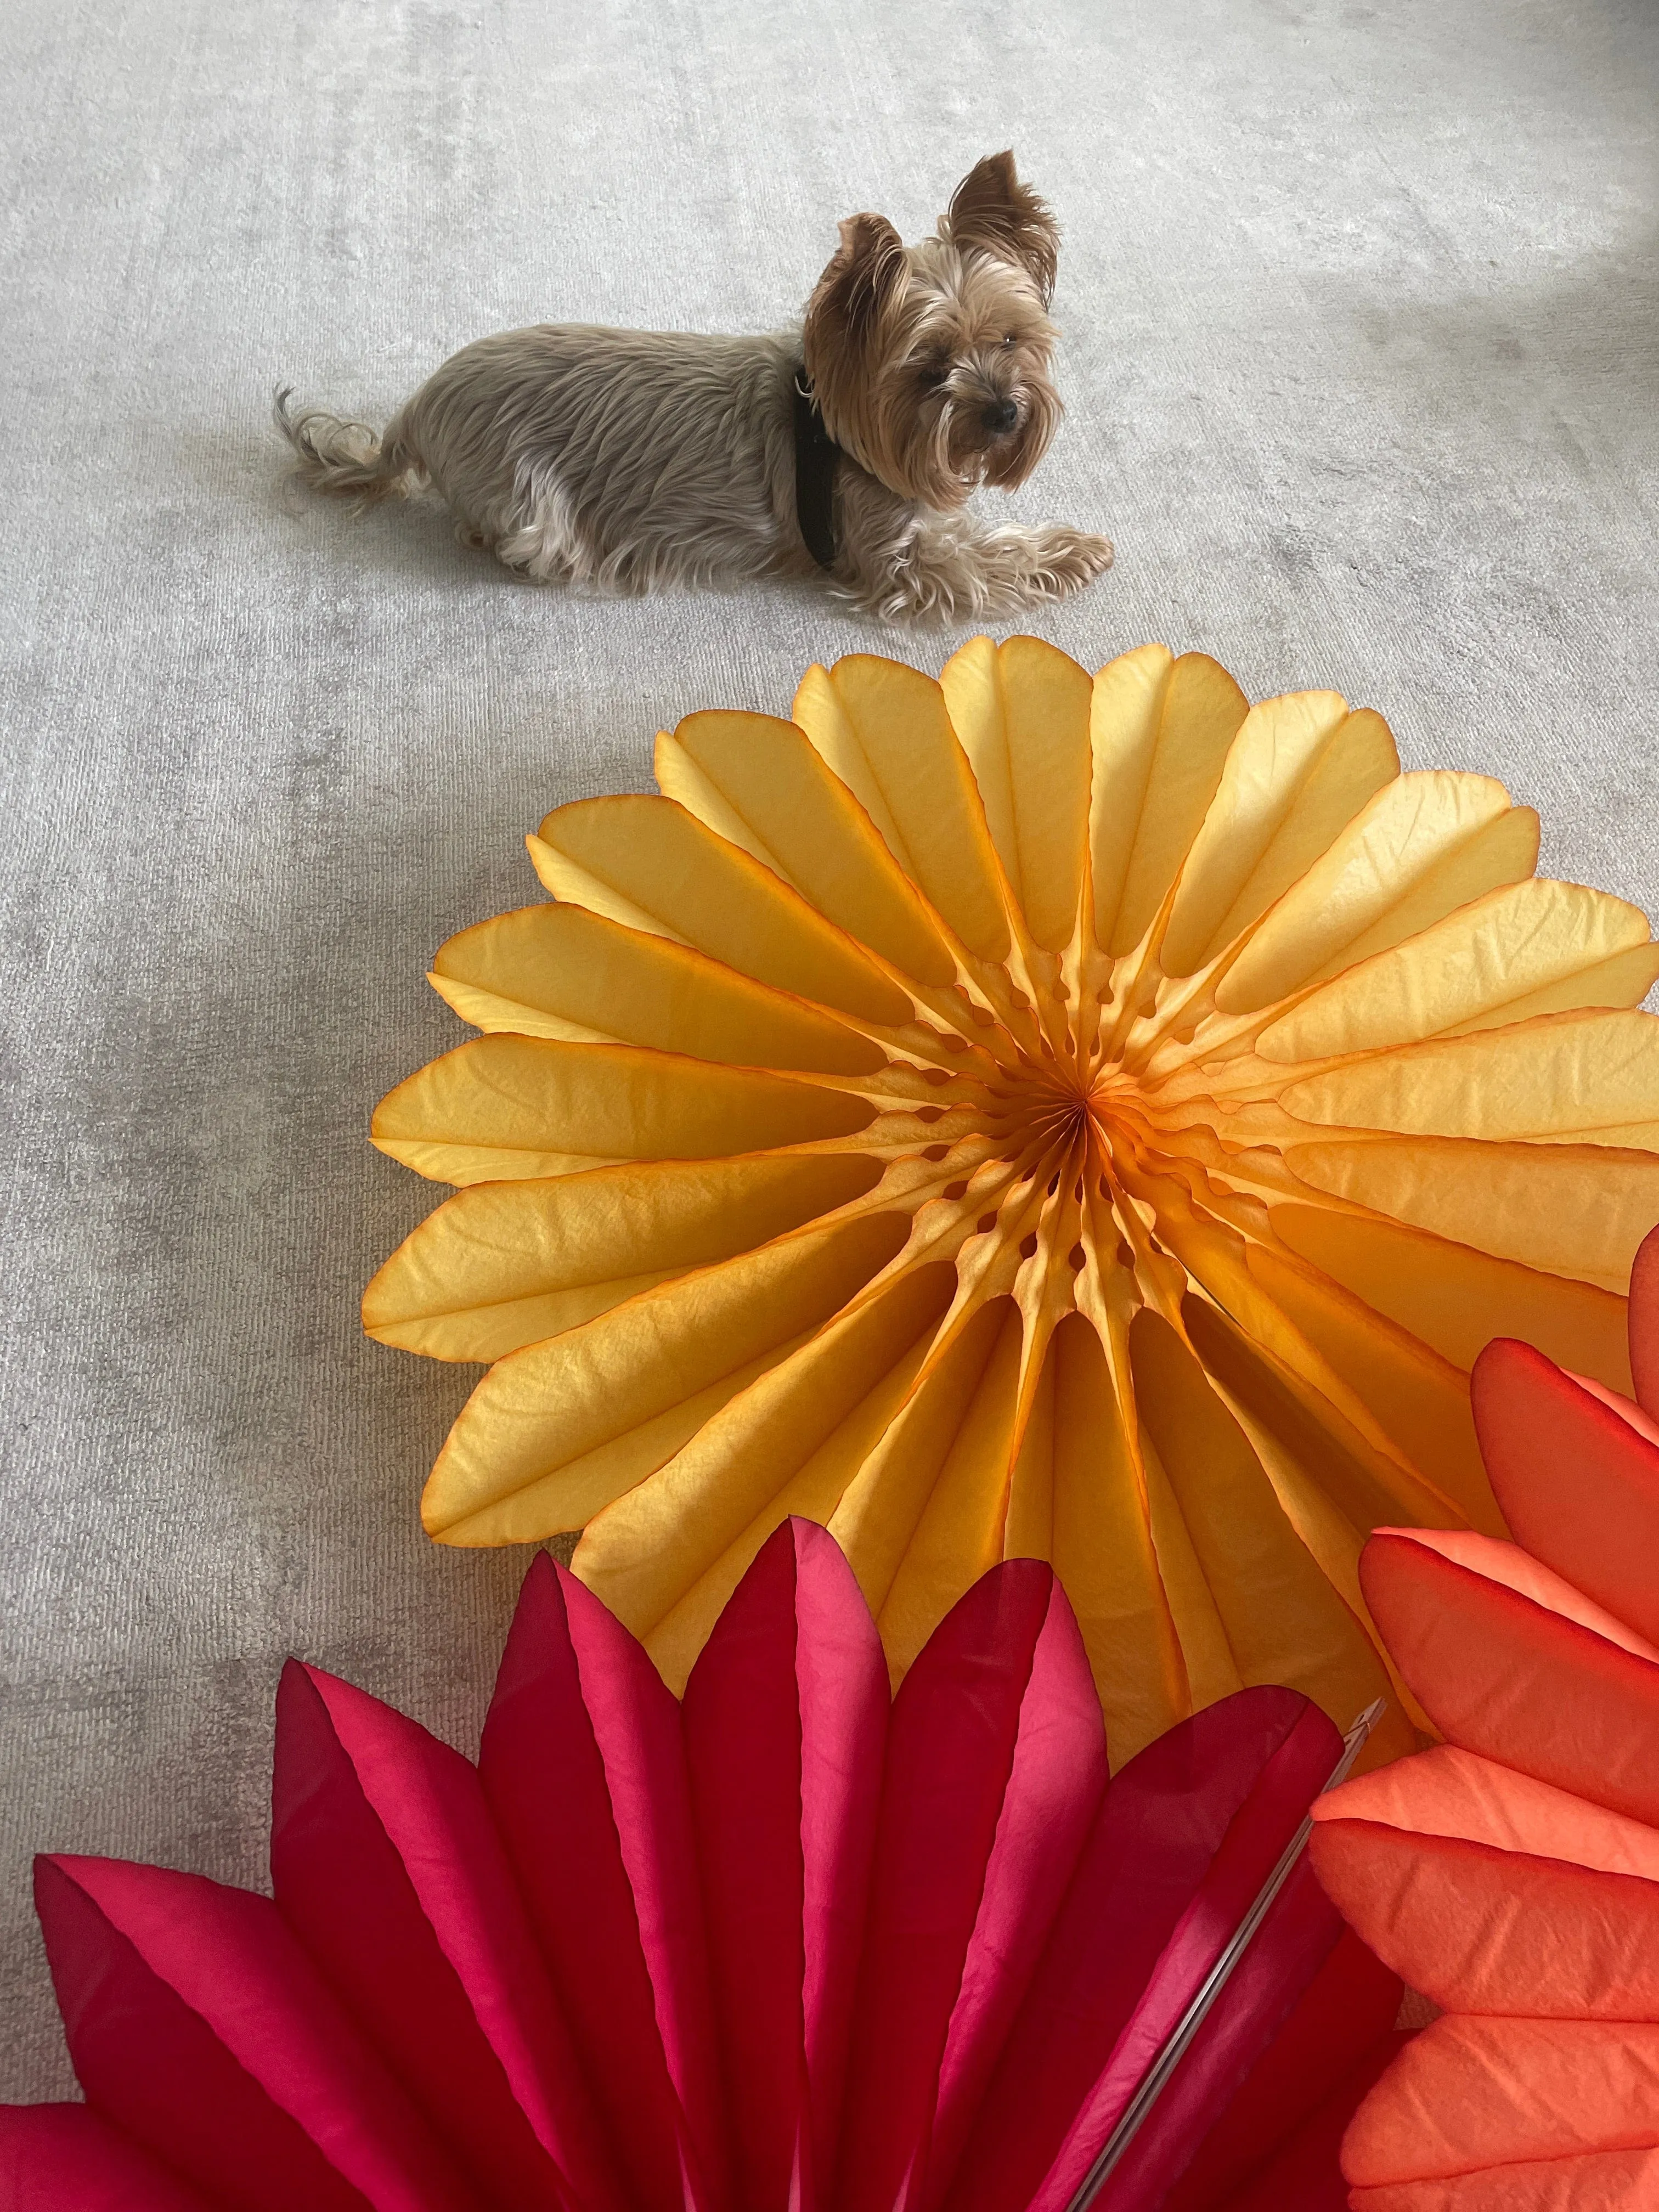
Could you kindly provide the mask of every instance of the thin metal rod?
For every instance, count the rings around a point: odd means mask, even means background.
[[[1312,1814],[1305,1816],[1230,1941],[1162,2048],[1071,2201],[1066,2212],[1086,2212],[1126,2153],[1229,1980],[1296,1866],[1311,1834]],[[1343,1753],[1324,1787],[1328,1791],[1346,1779],[1386,1704],[1378,1698],[1360,1715],[1345,1737]]]

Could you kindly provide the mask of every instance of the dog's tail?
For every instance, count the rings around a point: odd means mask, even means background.
[[[393,424],[384,438],[366,423],[341,418],[317,408],[296,412],[292,404],[292,387],[282,387],[275,393],[273,420],[297,457],[294,474],[314,490],[368,506],[390,496],[405,496],[424,481],[424,472]]]

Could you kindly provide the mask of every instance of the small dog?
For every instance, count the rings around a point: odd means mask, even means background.
[[[316,410],[295,414],[279,392],[275,419],[298,456],[298,474],[318,489],[367,503],[433,487],[455,514],[459,536],[536,582],[585,581],[626,591],[824,569],[841,595],[884,621],[945,620],[1065,598],[1111,564],[1110,543],[1068,528],[985,527],[965,507],[981,483],[1010,489],[1026,480],[1052,439],[1061,409],[1049,372],[1057,331],[1048,317],[1059,239],[1055,222],[1004,152],[981,161],[960,184],[934,235],[907,248],[885,218],[862,213],[841,222],[841,244],[813,290],[800,329],[772,337],[701,336],[550,324],[481,339],[455,355],[409,400],[383,434]]]

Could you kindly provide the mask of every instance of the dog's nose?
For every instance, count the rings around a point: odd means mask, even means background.
[[[1006,397],[991,402],[985,409],[982,418],[986,429],[994,434],[1004,433],[1013,428],[1018,420],[1018,410],[1014,402]]]

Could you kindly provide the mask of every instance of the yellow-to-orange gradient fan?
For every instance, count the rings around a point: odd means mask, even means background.
[[[1216,662],[1148,645],[1090,676],[1054,648],[1023,638],[965,646],[939,678],[867,655],[807,672],[790,720],[699,712],[658,741],[659,797],[604,797],[558,808],[529,844],[551,902],[482,923],[442,947],[433,981],[482,1035],[411,1077],[378,1110],[375,1143],[426,1176],[461,1186],[381,1268],[364,1301],[372,1334],[431,1357],[490,1363],[434,1467],[422,1510],[438,1540],[487,1546],[583,1528],[575,1569],[640,1636],[677,1688],[760,1542],[791,1512],[829,1524],[851,1560],[900,1674],[956,1599],[1000,1556],[1052,1560],[1080,1619],[1119,1762],[1193,1709],[1257,1682],[1302,1689],[1343,1726],[1389,1684],[1357,1578],[1359,1545],[1378,1522],[1503,1532],[1471,1428],[1467,1370],[1490,1337],[1515,1335],[1617,1390],[1630,1389],[1622,1293],[1638,1242],[1659,1212],[1659,1020],[1635,1010],[1659,970],[1645,916],[1616,897],[1535,877],[1537,818],[1483,775],[1401,770],[1386,723],[1324,691],[1247,703]],[[1414,1740],[1396,1702],[1375,1747],[1388,1756]]]

